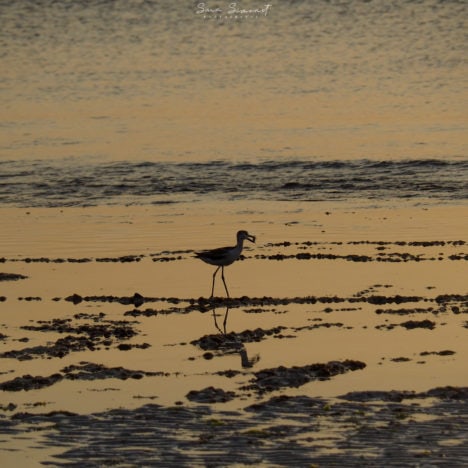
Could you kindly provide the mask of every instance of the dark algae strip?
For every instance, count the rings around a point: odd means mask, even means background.
[[[252,404],[240,411],[225,411],[216,409],[203,402],[204,398],[230,399],[231,394],[213,388],[197,394],[191,394],[193,400],[199,398],[202,403],[169,407],[151,404],[134,409],[116,409],[82,416],[65,410],[42,414],[18,413],[0,420],[0,434],[11,436],[22,434],[24,438],[41,429],[41,445],[60,447],[62,452],[41,463],[46,466],[101,466],[120,465],[172,467],[247,465],[296,466],[344,466],[348,467],[377,466],[432,466],[465,467],[468,454],[468,441],[466,437],[466,424],[468,416],[468,387],[438,387],[422,393],[406,391],[372,392],[353,392],[332,400],[302,396],[275,396],[266,401]]]

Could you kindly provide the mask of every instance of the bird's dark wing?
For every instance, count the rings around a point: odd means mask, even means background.
[[[209,258],[214,260],[219,259],[223,259],[226,254],[232,247],[223,247],[219,248],[197,252],[195,252],[196,257],[201,258]]]

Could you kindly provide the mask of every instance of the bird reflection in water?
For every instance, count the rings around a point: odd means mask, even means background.
[[[241,358],[241,364],[243,368],[252,368],[260,359],[259,353],[249,359],[246,347],[237,334],[234,332],[228,334],[226,329],[229,311],[229,306],[227,306],[225,312],[222,326],[222,330],[218,324],[216,311],[216,307],[213,307],[213,316],[215,327],[219,331],[223,341],[219,345],[219,350],[225,351],[225,354],[230,354],[239,353]]]

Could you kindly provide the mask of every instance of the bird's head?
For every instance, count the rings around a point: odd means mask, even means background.
[[[243,230],[241,230],[237,232],[237,237],[238,241],[248,240],[251,242],[255,243],[256,238],[254,237],[256,236],[250,235],[247,231]]]

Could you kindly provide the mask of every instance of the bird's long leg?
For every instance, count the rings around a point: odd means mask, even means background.
[[[221,270],[222,272],[221,276],[222,274],[222,279],[224,284],[228,299],[229,298],[230,298],[229,294],[225,280],[224,275],[224,267],[223,265]]]
[[[221,267],[220,265],[215,271],[213,275],[212,287],[211,296],[210,296],[212,299],[214,292],[215,278],[218,271]]]
[[[224,333],[226,336],[226,328],[228,316],[229,311],[229,307],[227,307],[225,313],[223,324]]]
[[[219,326],[217,322],[216,315],[216,309],[214,306],[213,311],[213,315],[215,326],[222,335],[223,333],[223,332]],[[224,329],[224,333],[225,335],[225,331]]]

